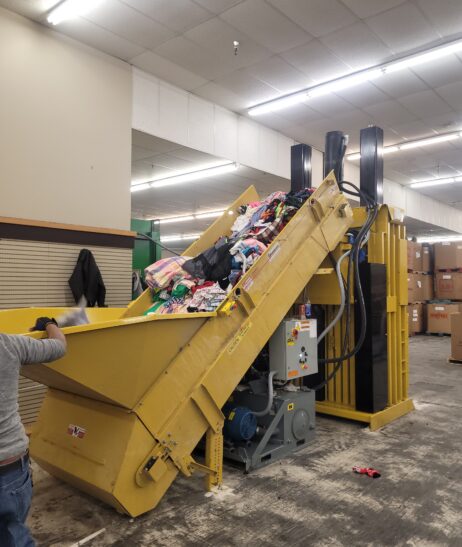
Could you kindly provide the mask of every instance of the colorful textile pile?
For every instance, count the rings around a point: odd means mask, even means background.
[[[281,231],[315,189],[306,189],[299,192],[274,192],[264,200],[250,203],[239,208],[239,215],[231,228],[232,236],[220,238],[213,246],[194,258],[186,257],[173,257],[160,260],[145,269],[146,282],[153,292],[153,303],[144,315],[155,314],[206,312],[215,311],[232,288],[265,251],[267,247]]]

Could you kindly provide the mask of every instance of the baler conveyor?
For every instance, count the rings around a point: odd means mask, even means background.
[[[125,309],[89,309],[91,324],[64,329],[68,342],[68,353],[63,359],[48,365],[30,365],[23,367],[22,374],[50,387],[31,439],[31,456],[47,471],[110,504],[120,511],[137,516],[155,507],[180,471],[188,477],[197,469],[207,474],[209,486],[220,483],[221,478],[223,406],[252,363],[330,251],[335,249],[353,222],[353,215],[349,203],[338,187],[334,177],[330,174],[279,234],[252,268],[247,271],[216,312],[141,316],[151,303],[151,296],[148,290]],[[251,186],[184,254],[193,257],[211,246],[220,236],[229,233],[239,206],[258,199],[255,189]],[[44,310],[25,309],[0,311],[0,332],[23,333]],[[191,454],[206,433],[206,464],[196,463]]]

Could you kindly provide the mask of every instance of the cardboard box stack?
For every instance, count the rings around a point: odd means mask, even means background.
[[[451,316],[451,360],[462,361],[462,313],[453,313]]]
[[[407,241],[408,281],[408,304],[409,322],[409,335],[426,332],[426,302],[433,299],[434,295],[432,268],[432,249],[430,245],[424,245],[411,241]]]
[[[435,295],[435,299],[441,302],[433,302],[427,306],[427,331],[430,333],[436,333],[451,334],[453,325],[458,324],[456,319],[453,324],[452,316],[462,311],[462,242],[443,242],[434,244]]]

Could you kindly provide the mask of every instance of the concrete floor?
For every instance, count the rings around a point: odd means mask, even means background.
[[[201,545],[226,546],[401,546],[462,546],[462,483],[460,476],[462,465],[462,367],[445,362],[450,350],[450,338],[418,336],[410,340],[411,370],[411,393],[417,410],[378,432],[372,432],[360,425],[345,421],[318,417],[317,438],[312,446],[281,462],[249,475],[226,467],[224,475],[225,488],[217,495],[205,495],[200,478],[177,480],[157,508],[150,513],[136,519],[128,518],[36,469],[34,498],[29,524],[39,546],[68,546],[103,528],[104,532],[86,544],[92,547],[185,546]],[[382,477],[375,480],[352,473],[351,467],[356,464],[375,467],[382,472]]]

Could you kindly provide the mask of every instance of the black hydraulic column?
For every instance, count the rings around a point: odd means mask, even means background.
[[[373,413],[384,409],[388,401],[388,363],[387,340],[387,310],[386,265],[373,263],[366,258],[360,264],[359,270],[366,309],[367,324],[365,340],[355,359],[356,410]],[[383,130],[378,127],[369,127],[362,130],[360,134],[360,188],[381,205],[383,202]],[[357,301],[355,307],[355,331],[357,336],[361,329],[361,317]],[[361,198],[361,206],[366,205]]]
[[[291,147],[291,191],[297,192],[305,188],[311,188],[312,184],[312,165],[311,161],[312,153],[312,148],[305,144],[298,144]]]
[[[359,271],[366,308],[367,323],[365,340],[355,358],[355,376],[356,410],[373,413],[382,410],[387,406],[388,398],[388,357],[387,348],[386,271],[386,266],[382,264],[370,263],[365,261],[360,264]],[[361,329],[361,316],[358,304],[355,304],[355,331],[357,336]]]
[[[333,131],[326,133],[325,141],[324,164],[324,177],[333,170],[335,174],[337,181],[343,180],[343,161],[348,138],[342,131]]]
[[[365,192],[379,204],[383,204],[383,131],[380,127],[372,126],[361,130],[360,135],[360,184],[361,190]],[[360,206],[366,205],[361,198]]]

